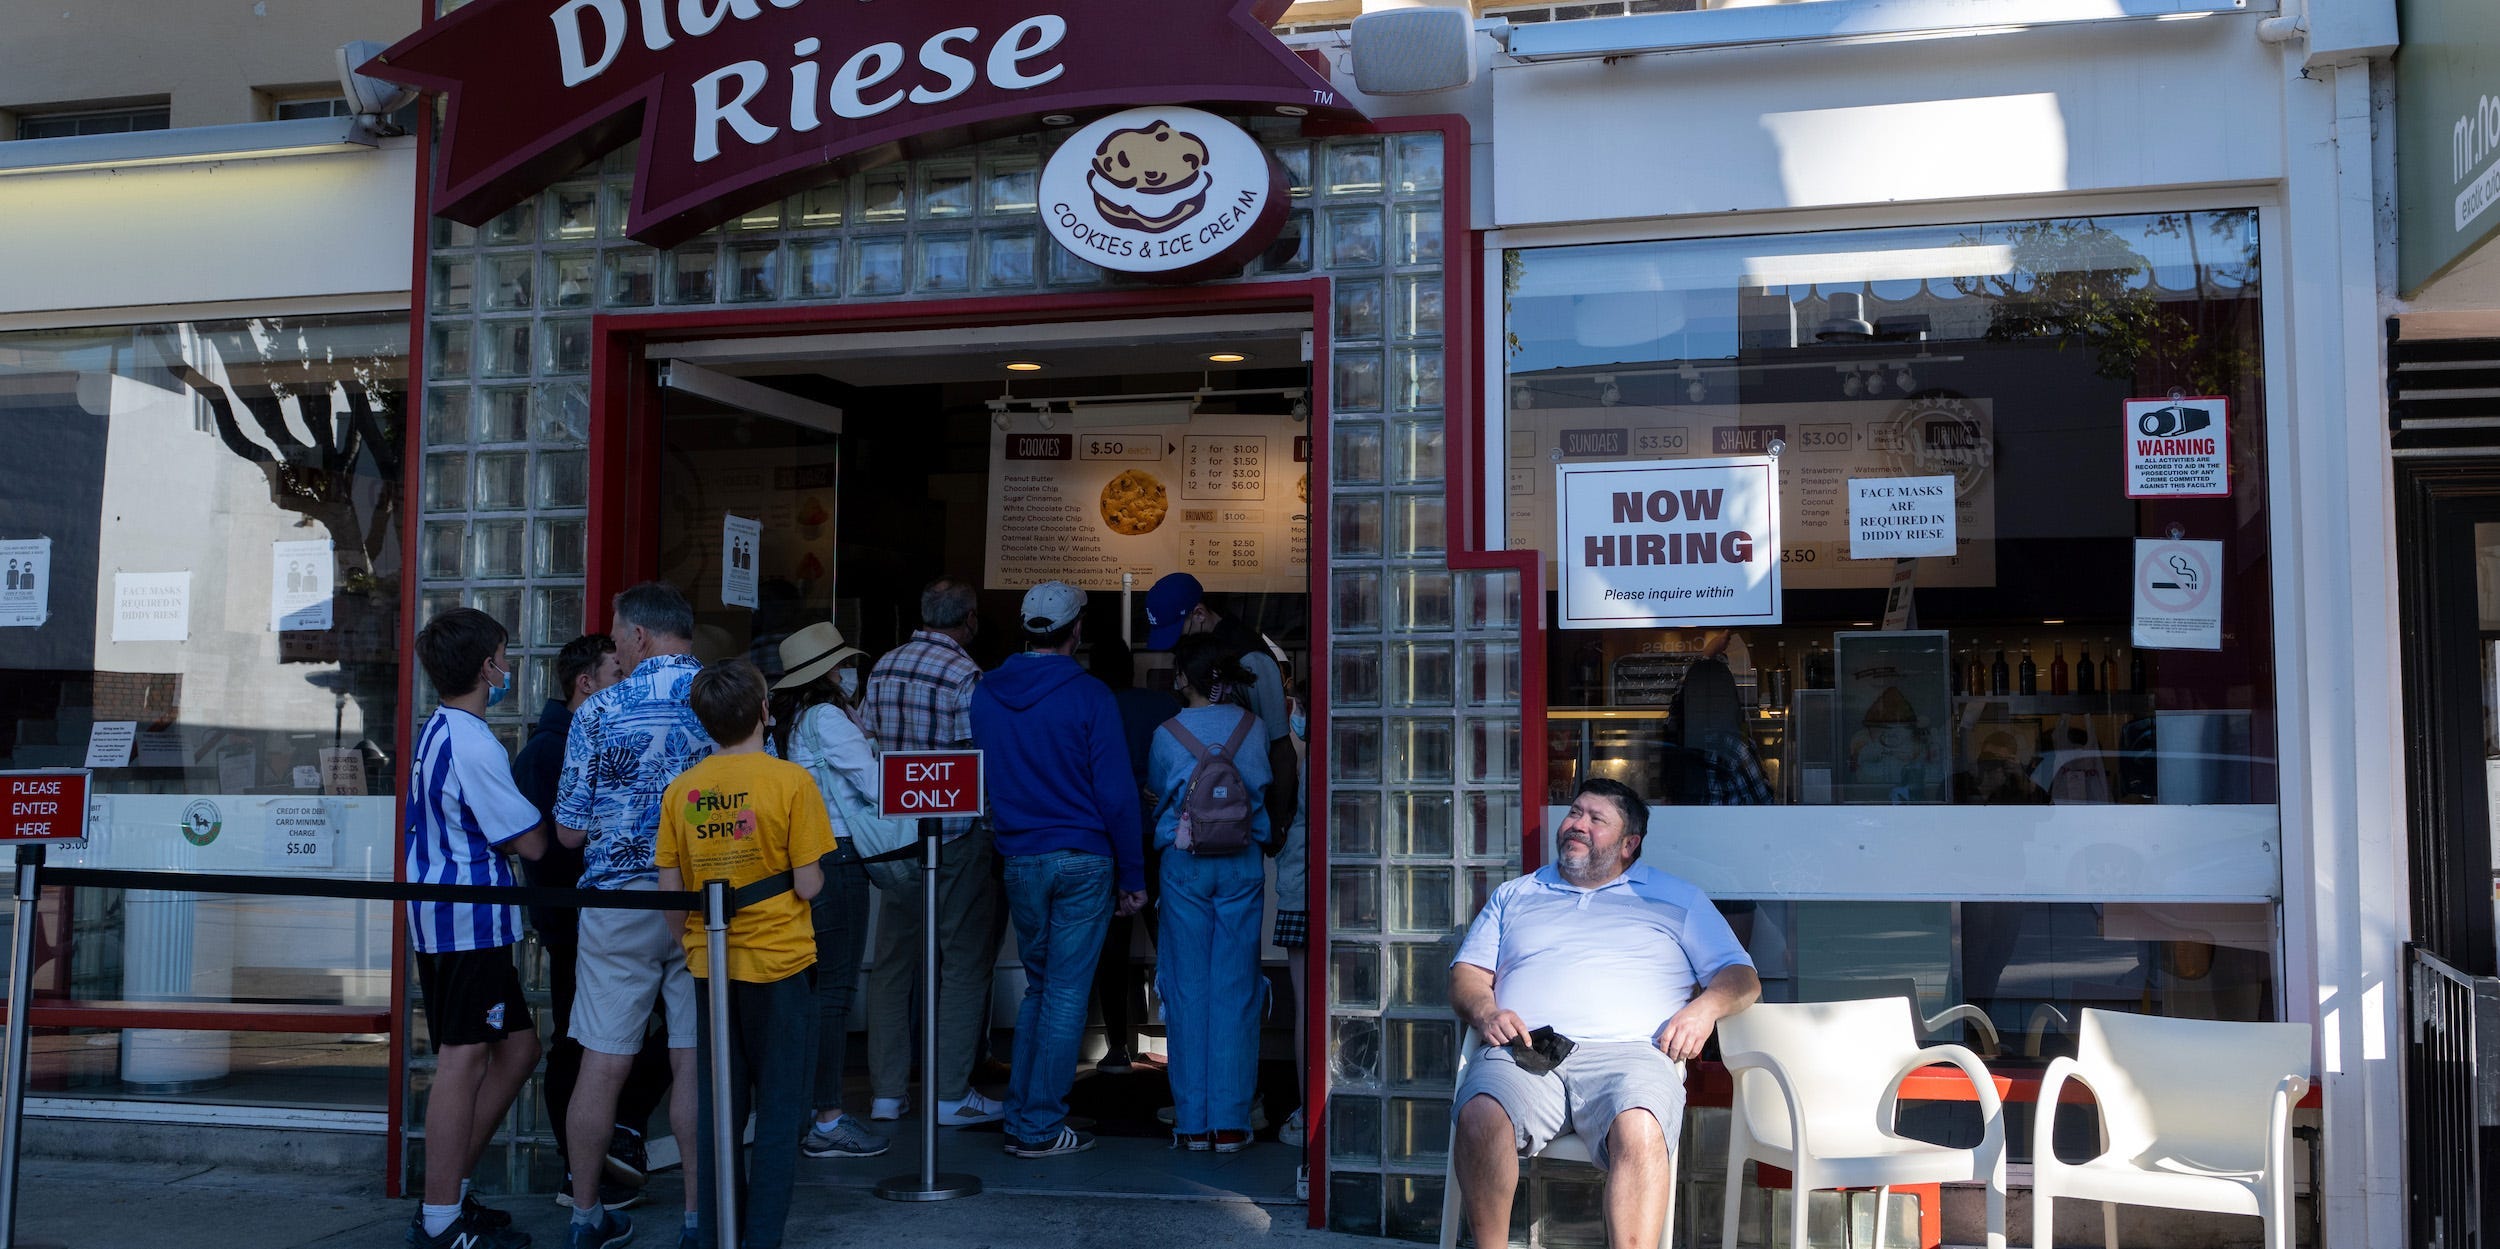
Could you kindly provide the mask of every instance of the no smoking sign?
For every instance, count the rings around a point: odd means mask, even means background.
[[[2132,640],[2139,648],[2220,651],[2223,643],[2221,599],[2219,581],[2222,565],[2222,542],[2140,539],[2136,543]]]

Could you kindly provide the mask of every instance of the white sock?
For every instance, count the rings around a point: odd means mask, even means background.
[[[684,1212],[684,1229],[695,1230],[699,1225],[699,1216],[697,1211],[689,1210]]]
[[[598,1223],[603,1212],[603,1207],[595,1202],[586,1208],[576,1206],[570,1220],[573,1225],[592,1226]]]
[[[460,1195],[461,1201],[465,1203],[470,1197],[472,1185],[472,1180],[464,1179],[461,1184]]]
[[[457,1203],[446,1206],[422,1205],[422,1220],[425,1234],[430,1237],[441,1236],[461,1215],[461,1208]]]

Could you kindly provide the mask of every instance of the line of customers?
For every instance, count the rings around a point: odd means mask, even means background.
[[[872,1119],[906,1115],[921,889],[939,891],[939,1065],[923,1077],[941,1124],[1004,1121],[1006,1152],[1030,1159],[1076,1154],[1094,1143],[1066,1121],[1086,1019],[1112,922],[1143,914],[1157,941],[1157,983],[1167,1018],[1176,1148],[1232,1152],[1250,1141],[1262,989],[1256,936],[1265,876],[1259,849],[1300,857],[1300,714],[1264,641],[1209,608],[1194,578],[1162,580],[1149,596],[1150,647],[1174,651],[1171,699],[1114,690],[1079,666],[1087,595],[1060,582],[1032,587],[1019,611],[1023,650],[985,675],[968,652],[979,627],[973,586],[944,577],[922,591],[920,630],[868,670],[832,624],[814,624],[782,640],[776,684],[743,659],[706,667],[693,657],[694,613],[676,589],[654,582],[616,596],[611,634],[577,638],[557,659],[560,690],[510,769],[481,716],[513,687],[504,626],[472,608],[443,612],[419,634],[418,655],[441,701],[414,754],[406,859],[411,881],[510,885],[513,853],[536,884],[623,891],[776,881],[788,891],[739,913],[730,932],[732,1071],[738,1109],[754,1108],[758,1140],[788,1139],[807,1157],[876,1156],[888,1144],[841,1105],[846,1036],[871,887],[886,896],[867,1004]],[[547,1098],[568,1168],[569,1244],[584,1249],[623,1245],[648,1164],[641,1133],[663,1103],[679,1142],[707,1131],[700,920],[643,908],[532,911],[554,967]],[[438,1067],[429,1100],[427,1189],[407,1242],[426,1248],[527,1245],[508,1216],[471,1196],[466,1174],[540,1055],[512,956],[520,921],[512,907],[412,903],[410,929]],[[879,750],[969,746],[986,751],[990,815],[947,824],[934,883],[910,853],[862,855],[857,834],[872,831]],[[1001,928],[1012,921],[1026,976],[1005,1100],[972,1088]],[[744,1245],[779,1245],[795,1157],[767,1146],[735,1184]],[[688,1150],[682,1244],[708,1243],[712,1181]],[[1106,1007],[1112,1072],[1129,1066],[1133,1015]],[[1275,937],[1301,957],[1300,887],[1280,910]],[[1109,965],[1126,965],[1125,928]],[[1107,636],[1095,655],[1127,652]]]

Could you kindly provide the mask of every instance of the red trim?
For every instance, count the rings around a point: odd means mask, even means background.
[[[406,418],[403,423],[402,537],[399,648],[409,653],[418,626],[422,508],[422,469],[429,395],[424,382],[431,224],[428,170],[432,156],[432,111],[427,107],[416,125],[417,209],[411,244],[410,327],[407,353]],[[386,1097],[385,1196],[395,1199],[405,1196],[403,1130],[408,1117],[405,1106],[408,966],[405,925],[395,919],[391,926],[390,1004],[386,1030],[389,1038]],[[398,702],[400,721],[392,731],[403,747],[392,784],[397,802],[394,827],[406,826],[408,735],[413,731],[414,663],[404,661],[399,665]],[[433,21],[433,0],[420,0],[420,27]],[[405,881],[404,856],[393,854],[393,880]]]
[[[88,1028],[328,1034],[392,1032],[395,1007],[374,1008],[316,1004],[269,1006],[215,1002],[164,1002],[79,1000],[33,1003],[28,1019],[31,1028]],[[0,1003],[0,1022],[6,1019],[7,1007]]]

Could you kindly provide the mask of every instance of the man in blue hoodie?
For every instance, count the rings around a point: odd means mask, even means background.
[[[970,704],[974,742],[985,752],[990,816],[1027,983],[1019,1014],[1007,1106],[1005,1152],[1035,1159],[1083,1152],[1095,1142],[1065,1123],[1094,974],[1109,919],[1136,912],[1146,900],[1136,783],[1111,690],[1072,658],[1082,636],[1083,591],[1054,580],[1035,586],[1023,599],[1021,614],[1027,649],[982,679]]]

